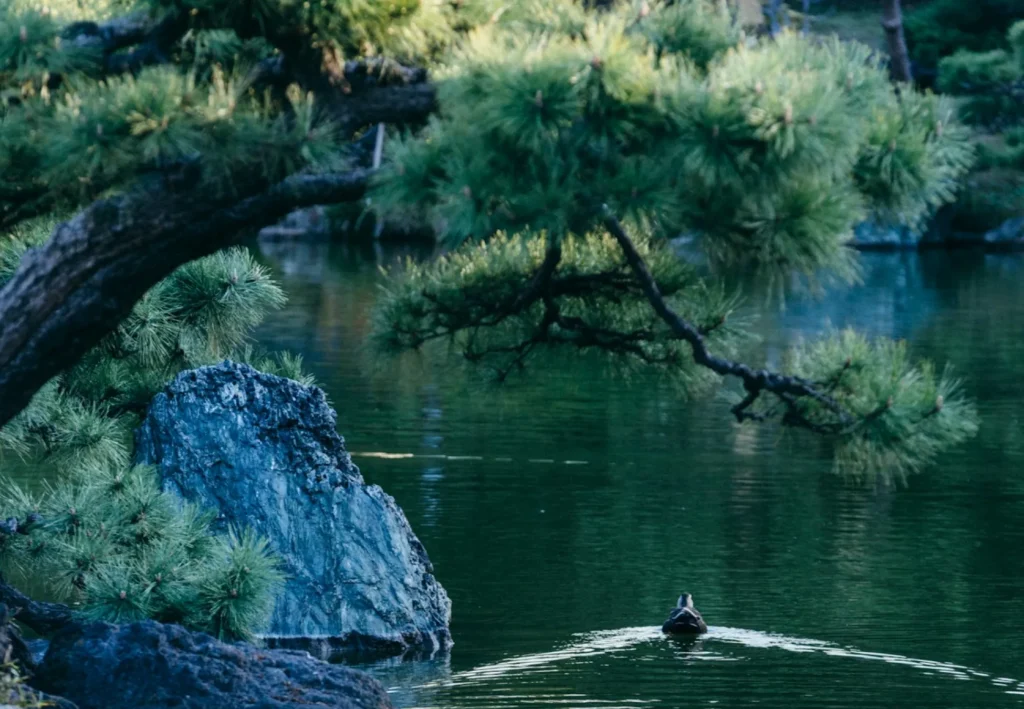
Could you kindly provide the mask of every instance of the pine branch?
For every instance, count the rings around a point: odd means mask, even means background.
[[[351,134],[363,126],[375,123],[385,123],[403,125],[418,124],[437,109],[435,86],[428,82],[427,71],[420,67],[408,67],[387,59],[371,58],[347,61],[333,73],[326,71],[321,53],[312,53],[303,45],[277,38],[272,34],[267,38],[288,50],[262,61],[252,77],[254,84],[267,83],[279,87],[295,81],[317,93],[326,108],[343,130]],[[136,73],[146,66],[169,62],[172,48],[190,28],[189,14],[185,12],[169,12],[157,19],[145,14],[135,13],[103,23],[79,22],[69,26],[61,33],[65,43],[76,48],[92,47],[102,51],[104,73]]]
[[[136,72],[146,66],[170,61],[170,52],[176,42],[185,34],[189,27],[188,13],[183,12],[170,12],[157,19],[146,13],[134,13],[102,23],[88,22],[75,22],[63,30],[62,37],[65,43],[76,48],[91,47],[100,50],[103,55],[103,68],[105,73],[115,73]]]
[[[61,603],[43,602],[34,601],[9,584],[0,576],[0,602],[15,611],[16,620],[40,635],[50,635],[74,622],[73,614],[69,607]]]
[[[271,187],[249,190],[250,197],[233,202],[183,189],[167,183],[93,203],[71,220],[58,226],[47,243],[26,253],[13,276],[0,291],[0,427],[9,421],[49,379],[73,364],[119,325],[146,291],[181,265],[236,242],[242,230],[270,225],[297,207],[359,200],[364,195],[372,171],[358,170],[344,174],[296,174]]]
[[[617,218],[606,210],[605,225],[620,246],[651,307],[677,337],[687,342],[691,346],[694,362],[722,376],[729,376],[741,379],[748,396],[732,410],[739,422],[751,417],[747,410],[763,391],[773,394],[787,405],[787,414],[783,421],[789,425],[806,428],[823,433],[837,433],[840,429],[808,421],[795,406],[796,398],[807,397],[814,399],[836,415],[844,428],[853,423],[852,417],[829,395],[818,390],[812,383],[797,377],[783,375],[764,369],[756,370],[745,364],[714,355],[709,351],[704,337],[698,328],[671,309],[664,299],[653,276],[624,228]]]

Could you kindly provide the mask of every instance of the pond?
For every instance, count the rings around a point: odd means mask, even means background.
[[[292,300],[259,330],[261,345],[300,352],[338,410],[339,429],[368,480],[381,485],[401,503],[453,601],[454,648],[449,658],[380,665],[369,668],[392,690],[396,706],[425,708],[544,707],[991,707],[1024,705],[1024,435],[1024,258],[967,253],[865,254],[865,286],[830,291],[824,300],[790,297],[784,309],[757,306],[759,342],[750,356],[774,358],[790,343],[833,326],[850,326],[908,340],[916,354],[953,364],[980,405],[984,428],[978,438],[903,485],[844,481],[833,476],[827,449],[807,436],[779,437],[775,429],[731,424],[722,397],[687,403],[668,385],[640,374],[622,379],[590,359],[536,366],[529,376],[501,387],[486,384],[451,359],[410,357],[383,363],[366,347],[370,310],[380,290],[377,262],[388,254],[323,246],[268,254]],[[694,643],[663,639],[657,628],[681,591],[692,592],[712,631]]]

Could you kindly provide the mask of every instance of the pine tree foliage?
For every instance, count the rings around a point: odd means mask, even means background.
[[[674,338],[652,311],[613,240],[606,235],[567,237],[561,242],[561,262],[548,291],[529,298],[531,302],[516,303],[545,259],[548,237],[497,234],[478,248],[459,249],[426,266],[409,261],[376,315],[379,347],[387,351],[397,352],[438,340],[449,341],[466,360],[489,367],[500,380],[519,370],[532,355],[567,348],[579,352],[593,350],[610,354],[623,366],[656,367],[675,379],[684,391],[705,389],[713,380],[708,371],[695,365],[685,344]],[[728,319],[737,304],[731,296],[701,278],[663,242],[639,244],[645,259],[657,276],[664,295],[690,320],[697,323],[716,349],[732,353],[741,334]]]
[[[641,11],[625,4],[617,13],[590,13],[583,28],[564,33],[560,23],[528,35],[504,18],[475,30],[455,53],[440,89],[441,113],[424,134],[395,142],[390,175],[374,195],[380,209],[429,220],[454,242],[523,229],[586,233],[601,219],[601,204],[609,204],[615,213],[645,222],[655,232],[672,235],[684,230],[700,238],[709,254],[729,264],[754,262],[804,271],[841,267],[849,259],[844,244],[857,220],[874,211],[916,222],[953,196],[953,186],[970,164],[971,151],[964,132],[937,97],[895,92],[877,61],[865,47],[836,41],[816,43],[791,34],[767,43],[727,43],[730,19],[708,4],[703,13],[644,3]],[[721,41],[703,69],[653,27],[670,25],[676,16],[718,25]]]
[[[967,97],[962,112],[966,121],[998,127],[1018,125],[1024,122],[1024,19],[1011,26],[1007,35],[1006,48],[997,48],[976,52],[962,49],[940,61],[938,69],[938,86],[944,92]]]
[[[250,343],[249,334],[267,312],[284,304],[284,294],[245,250],[235,248],[185,265],[148,292],[117,331],[72,369],[52,381],[15,420],[0,430],[0,445],[59,473],[37,497],[9,482],[0,500],[0,519],[22,521],[17,532],[0,532],[0,560],[6,569],[19,568],[45,580],[56,597],[71,602],[87,618],[117,622],[151,618],[182,623],[228,639],[247,638],[267,621],[281,578],[278,563],[263,541],[247,531],[218,536],[209,528],[214,517],[161,491],[152,469],[131,466],[132,433],[153,396],[180,371],[230,358],[309,383],[299,357],[260,354]],[[0,244],[0,285],[11,275],[24,252],[48,236],[52,219],[19,227]]]
[[[56,96],[42,97],[36,110],[11,111],[0,124],[0,196],[9,192],[21,202],[21,195],[38,189],[45,206],[69,207],[84,203],[113,188],[122,187],[150,171],[170,165],[186,164],[198,154],[204,154],[203,188],[219,192],[230,191],[252,174],[269,181],[279,180],[301,168],[325,162],[338,148],[328,124],[317,120],[311,98],[294,91],[289,95],[296,120],[270,116],[270,108],[261,97],[247,94],[245,85],[215,72],[209,85],[202,85],[173,67],[152,67],[133,77],[111,77]],[[35,90],[31,83],[22,87],[22,94]]]
[[[780,273],[856,275],[855,254],[845,246],[855,224],[868,216],[917,225],[952,198],[973,157],[968,134],[940,98],[892,86],[879,60],[864,46],[787,34],[765,41],[742,38],[718,3],[695,1],[680,3],[617,3],[608,11],[587,11],[573,2],[554,2],[526,18],[500,13],[471,31],[452,53],[438,87],[440,110],[424,131],[391,141],[388,166],[372,197],[381,213],[430,222],[458,250],[433,264],[396,271],[378,315],[379,340],[389,349],[418,348],[440,340],[472,362],[486,363],[502,380],[544,349],[600,349],[632,362],[655,365],[707,384],[709,371],[742,379],[745,391],[732,410],[739,421],[770,419],[826,435],[835,443],[837,472],[901,476],[922,467],[976,430],[976,414],[950,374],[910,360],[903,346],[842,335],[796,350],[781,374],[760,373],[728,359],[736,331],[729,318],[737,303],[680,263],[665,240],[683,233],[704,251],[714,268],[749,267]],[[834,358],[856,369],[833,388]]]
[[[230,358],[309,383],[299,358],[288,355],[266,355],[253,347],[248,336],[268,311],[281,307],[286,300],[282,291],[245,249],[232,249],[185,265],[148,292],[114,334],[86,355],[79,364],[50,383],[15,420],[0,430],[0,441],[23,455],[38,454],[62,471],[91,466],[123,467],[129,462],[132,431],[154,395],[179,372]],[[48,236],[52,220],[46,219],[18,229],[0,243],[0,285],[9,278],[25,251]]]
[[[4,519],[29,520],[16,534],[0,533],[0,559],[5,571],[16,569],[46,578],[54,595],[73,604],[85,618],[122,624],[148,618],[180,623],[230,639],[248,638],[269,619],[275,594],[283,580],[278,559],[269,552],[266,541],[249,532],[215,536],[210,529],[213,516],[160,491],[155,471],[146,467],[96,467],[65,477],[37,497],[10,483],[3,492],[0,503]]]
[[[835,463],[837,472],[856,479],[876,470],[887,470],[899,475],[915,472],[932,463],[947,449],[974,435],[978,425],[977,413],[961,392],[961,382],[948,370],[938,373],[931,361],[913,362],[904,343],[881,338],[871,340],[851,330],[845,330],[818,341],[797,346],[789,352],[786,370],[817,383],[841,404],[841,409],[852,415],[847,421],[817,400],[801,399],[800,412],[817,427],[836,433],[839,439]]]
[[[966,133],[941,99],[890,85],[878,57],[861,45],[784,34],[771,40],[745,37],[720,0],[626,0],[592,3],[563,0],[258,0],[86,0],[87,13],[68,0],[45,12],[34,0],[0,0],[0,228],[13,233],[0,250],[0,265],[7,275],[58,215],[105,196],[194,180],[195,195],[248,198],[298,173],[343,169],[357,162],[378,121],[395,122],[371,196],[372,207],[383,217],[428,224],[458,250],[435,263],[395,272],[377,320],[383,344],[396,351],[446,341],[470,361],[483,363],[504,379],[544,350],[602,350],[633,366],[657,366],[694,390],[722,376],[739,378],[745,391],[733,414],[742,421],[776,412],[783,423],[828,433],[848,460],[898,473],[919,467],[973,429],[973,411],[949,377],[877,343],[864,368],[900,367],[917,403],[943,396],[939,413],[879,432],[879,424],[861,425],[884,387],[873,376],[857,379],[860,398],[820,392],[819,373],[793,364],[787,373],[767,373],[731,360],[740,331],[735,300],[719,285],[723,268],[754,268],[785,275],[856,277],[856,259],[846,245],[855,223],[869,215],[917,225],[953,195],[973,156]],[[282,358],[270,364],[245,341],[263,311],[278,305],[282,295],[240,252],[229,252],[185,266],[146,294],[114,334],[45,388],[0,437],[25,453],[40,451],[58,468],[125,469],[131,454],[128,432],[149,396],[179,370],[231,354],[301,377],[298,361]],[[412,115],[381,116],[379,100],[360,91],[425,75],[407,65],[430,66],[430,84]],[[123,7],[150,19],[140,44],[118,43],[85,20],[116,18]],[[697,274],[666,243],[682,234],[709,258],[710,274]],[[839,338],[837,347],[856,350],[856,341]],[[224,618],[246,614],[224,605]]]

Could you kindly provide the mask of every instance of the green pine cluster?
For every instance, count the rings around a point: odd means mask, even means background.
[[[264,356],[249,346],[249,334],[269,310],[284,304],[284,294],[244,249],[233,249],[187,264],[150,290],[116,331],[72,368],[49,383],[23,412],[0,431],[0,443],[6,451],[56,471],[42,491],[24,490],[8,480],[0,498],[0,520],[14,520],[18,530],[0,531],[0,556],[4,570],[22,570],[45,583],[56,598],[72,603],[86,617],[117,622],[148,618],[177,622],[231,639],[248,637],[266,622],[281,578],[276,558],[248,531],[216,536],[210,528],[213,517],[162,492],[153,470],[131,466],[133,433],[153,396],[178,372],[230,358],[249,362],[266,371],[309,382],[297,358]],[[49,218],[17,228],[0,242],[0,286],[11,275],[25,251],[49,236],[53,223]]]
[[[148,618],[185,625],[228,640],[246,639],[267,622],[283,578],[277,558],[268,549],[267,542],[248,531],[217,536],[210,531],[213,516],[160,490],[156,472],[145,466],[118,468],[99,466],[45,487],[41,495],[32,495],[9,482],[0,500],[4,518],[19,520],[22,527],[14,534],[0,533],[0,561],[4,569],[45,579],[54,596],[71,604],[84,618],[123,624]]]
[[[386,291],[382,306],[376,311],[376,343],[383,351],[395,353],[440,341],[454,346],[461,356],[472,363],[490,369],[500,381],[523,368],[533,352],[562,348],[578,352],[593,350],[609,354],[617,368],[627,371],[635,367],[654,368],[675,382],[684,394],[706,391],[715,380],[709,371],[695,365],[686,345],[673,337],[649,306],[614,242],[607,234],[567,236],[561,241],[562,261],[552,281],[551,298],[558,302],[559,321],[550,330],[543,326],[548,313],[542,298],[514,309],[506,308],[527,286],[544,259],[548,238],[544,235],[509,235],[498,233],[477,247],[458,249],[429,264],[405,263],[394,287]],[[639,249],[657,279],[664,295],[722,351],[733,352],[744,337],[738,318],[729,318],[739,303],[721,285],[704,280],[662,240],[641,242]]]
[[[1024,6],[1017,0],[976,0],[972,2],[961,0],[930,0],[926,2],[903,3],[905,12],[904,23],[911,57],[918,69],[934,71],[942,59],[961,50],[984,52],[1000,45],[1008,29],[1015,21],[1024,20]],[[878,3],[871,1],[870,6],[871,12],[878,12]]]
[[[930,361],[915,362],[910,356],[905,342],[895,342],[884,338],[870,339],[850,330],[843,330],[818,341],[800,344],[788,353],[787,370],[821,384],[823,390],[841,403],[843,410],[852,414],[852,420],[842,421],[833,410],[810,398],[800,399],[801,413],[817,425],[835,432],[837,439],[836,471],[851,479],[863,478],[873,471],[883,470],[899,476],[918,471],[935,460],[952,445],[974,435],[978,424],[973,404],[964,397],[960,381],[948,370],[938,373]]]
[[[651,303],[608,223],[622,224],[673,311],[691,323],[715,355],[732,354],[743,329],[723,269],[758,269],[780,278],[857,277],[856,258],[846,244],[856,223],[868,217],[920,226],[937,207],[952,200],[974,154],[967,132],[940,98],[891,85],[879,57],[860,45],[784,34],[772,40],[744,36],[723,0],[580,2],[569,0],[259,0],[60,0],[45,9],[39,0],[0,0],[0,217],[6,272],[64,211],[200,164],[199,193],[247,197],[298,171],[345,170],[349,140],[332,115],[350,90],[345,62],[360,59],[382,75],[402,64],[429,68],[438,108],[427,124],[391,132],[369,203],[386,220],[427,226],[459,249],[435,263],[394,273],[377,319],[381,342],[395,351],[448,340],[467,361],[484,363],[503,379],[545,350],[604,350],[626,365],[661,367],[693,391],[714,381]],[[75,469],[125,471],[130,457],[129,431],[151,394],[180,369],[224,356],[249,357],[244,337],[263,311],[280,303],[281,293],[240,252],[229,252],[184,267],[149,293],[115,334],[52,384],[1,435],[22,452],[40,450],[71,479]],[[850,396],[837,387],[830,418],[804,402],[784,412],[832,434],[843,466],[891,467],[895,474],[922,466],[973,431],[975,414],[946,373],[908,359],[898,347],[875,343]],[[130,10],[187,23],[187,30],[167,51],[168,61],[123,75],[109,71],[110,61],[132,55],[104,56],[79,21],[108,19]],[[261,68],[284,55],[294,83],[285,88],[264,80]],[[832,372],[795,357],[788,370],[826,387]],[[683,264],[677,240],[709,263],[704,270]],[[267,364],[299,377],[294,360]],[[835,340],[857,361],[855,341]]]
[[[977,124],[1011,126],[1024,123],[1024,19],[1011,26],[1006,38],[1007,48],[998,48],[980,52],[960,50],[939,62],[938,87],[945,93],[962,96],[966,99],[962,108],[964,119]]]
[[[521,19],[511,12],[474,31],[456,51],[439,86],[441,111],[425,132],[391,143],[391,165],[373,198],[382,212],[428,221],[455,243],[504,230],[586,234],[601,218],[602,204],[659,236],[693,235],[716,262],[733,265],[752,262],[811,274],[823,268],[841,268],[850,261],[845,244],[855,223],[869,214],[914,225],[954,196],[957,182],[971,163],[972,147],[950,108],[935,96],[895,90],[870,50],[859,45],[785,35],[773,41],[739,40],[729,17],[708,0],[678,3],[620,3],[613,12],[584,13],[573,2],[547,3],[578,19],[570,23],[551,10],[551,27],[536,27],[543,15]],[[691,53],[676,40],[696,34],[708,40]]]
[[[720,287],[723,269],[754,268],[770,275],[857,278],[856,257],[846,244],[856,223],[868,217],[918,226],[941,205],[952,201],[974,157],[969,133],[941,98],[891,84],[877,56],[863,45],[787,34],[765,41],[742,36],[721,4],[707,0],[673,2],[619,2],[606,11],[589,11],[569,0],[503,13],[468,33],[449,58],[439,82],[440,111],[425,130],[390,142],[388,166],[373,195],[374,205],[387,218],[428,222],[458,250],[437,262],[395,271],[377,320],[382,342],[392,349],[415,348],[440,340],[471,362],[484,362],[502,379],[541,351],[599,349],[639,364],[658,364],[687,378],[708,381],[688,357],[689,347],[657,319],[605,225],[609,214],[625,223],[671,307],[700,330],[714,354],[731,355],[737,327],[724,328],[737,304]],[[787,408],[762,398],[753,413],[823,432],[835,441],[837,471],[900,476],[932,462],[942,451],[974,434],[977,416],[949,373],[909,359],[904,346],[841,335],[795,352],[785,370],[832,392],[832,408],[820,413],[815,398]],[[514,294],[528,287],[550,247],[563,253],[545,295],[524,301]],[[712,265],[712,281],[684,266],[670,242],[680,237]],[[830,389],[834,350],[859,373]]]

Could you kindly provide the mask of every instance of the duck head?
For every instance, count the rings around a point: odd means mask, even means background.
[[[707,632],[707,626],[699,612],[694,606],[692,596],[684,592],[679,598],[676,606],[672,611],[662,627],[664,633],[676,635],[694,635]]]

